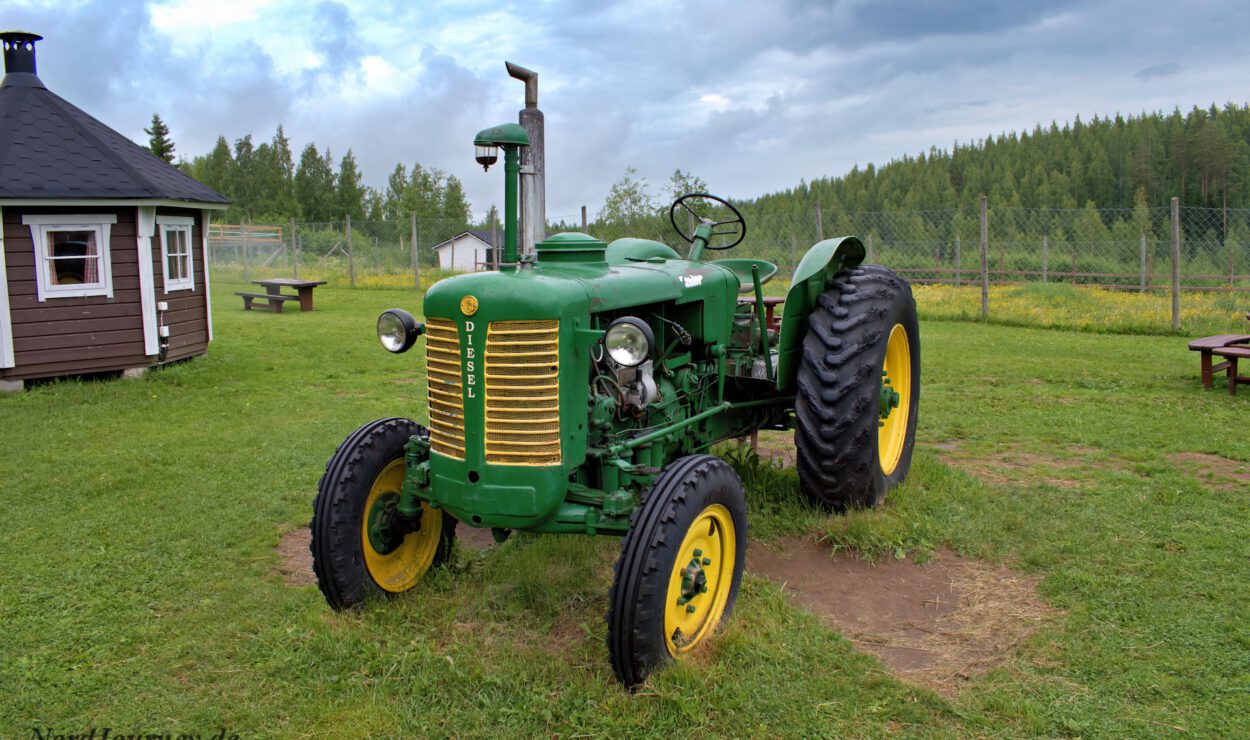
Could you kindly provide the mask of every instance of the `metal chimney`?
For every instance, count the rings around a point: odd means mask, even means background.
[[[37,82],[36,69],[35,42],[42,40],[41,36],[28,32],[12,30],[0,33],[0,43],[2,41],[7,84],[15,84],[20,80],[24,80]],[[16,77],[9,79],[9,75],[30,75],[30,78]]]
[[[523,257],[535,256],[535,245],[546,239],[544,117],[538,107],[538,73],[510,62],[505,62],[509,75],[525,83],[525,108],[519,112],[519,122],[529,136],[530,146],[521,148],[521,171],[520,175],[521,203],[521,218],[520,253]]]

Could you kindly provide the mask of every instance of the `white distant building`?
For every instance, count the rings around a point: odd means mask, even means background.
[[[492,268],[497,262],[497,258],[492,256],[492,240],[490,230],[468,230],[434,246],[438,256],[439,268],[463,272],[469,272]],[[502,232],[496,232],[494,240],[498,250],[502,251],[503,237]]]

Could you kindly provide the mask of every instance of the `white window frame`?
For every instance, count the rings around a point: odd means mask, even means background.
[[[116,221],[116,214],[85,214],[81,215],[24,215],[22,221],[30,228],[34,247],[38,301],[43,302],[50,298],[100,296],[113,297],[110,240],[111,227]],[[48,235],[59,231],[94,231],[100,262],[100,282],[95,284],[54,285],[48,271]]]
[[[163,215],[157,214],[156,219],[157,228],[160,235],[161,247],[163,289],[165,293],[184,290],[194,291],[195,287],[194,256],[194,249],[192,239],[193,226],[195,221],[193,217]],[[185,233],[184,245],[186,250],[187,268],[187,276],[177,279],[171,279],[169,275],[169,266],[170,246],[166,234],[171,231],[176,231]]]

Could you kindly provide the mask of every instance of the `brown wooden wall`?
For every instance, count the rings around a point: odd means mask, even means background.
[[[203,227],[201,211],[188,209],[157,208],[157,216],[165,215],[193,217],[191,253],[194,264],[194,291],[164,292],[164,279],[165,267],[163,263],[159,231],[159,225],[152,241],[152,251],[155,294],[157,302],[166,301],[169,309],[162,318],[165,325],[171,327],[166,362],[177,360],[206,353],[208,343],[206,281],[202,247]]]
[[[18,379],[99,372],[146,366],[153,362],[144,351],[136,240],[136,207],[27,207],[5,206],[3,210],[4,245],[14,343],[15,368],[0,369],[0,378]],[[114,296],[66,297],[38,302],[35,266],[35,253],[29,226],[22,223],[22,216],[28,214],[82,214],[87,213],[113,213],[118,221],[110,229],[110,255]]]

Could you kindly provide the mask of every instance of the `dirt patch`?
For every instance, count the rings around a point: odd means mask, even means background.
[[[276,550],[279,557],[279,562],[276,569],[288,586],[299,587],[315,584],[310,547],[310,531],[306,526],[285,532],[281,537]],[[461,524],[456,529],[457,540],[462,546],[471,550],[484,550],[495,543],[490,529],[478,529]]]
[[[484,550],[495,544],[491,530],[484,528],[475,528],[462,523],[456,527],[456,537],[461,546],[473,550]]]
[[[287,585],[294,587],[302,587],[315,584],[310,547],[310,530],[305,526],[282,533],[276,550],[279,556],[278,571]]]
[[[948,697],[957,694],[968,680],[1006,662],[1015,646],[1056,612],[1035,594],[1036,582],[1006,569],[962,558],[944,549],[921,567],[907,559],[870,564],[850,554],[831,555],[829,548],[810,540],[791,539],[772,549],[754,543],[748,554],[748,569],[781,584],[793,602],[819,616],[830,628],[842,633],[860,650],[880,658],[904,681],[920,684]]]
[[[1201,453],[1175,453],[1168,456],[1168,460],[1174,465],[1192,474],[1206,485],[1216,490],[1227,491],[1243,489],[1250,484],[1250,466],[1245,463],[1214,455]]]
[[[767,460],[782,467],[794,467],[796,463],[796,451],[794,443],[794,433],[790,431],[762,431],[758,433],[757,453],[761,459]]]
[[[1080,471],[1091,468],[1118,469],[1123,467],[1122,463],[1106,460],[1098,449],[1079,445],[1056,447],[1044,454],[1013,445],[999,447],[989,451],[967,449],[957,442],[926,444],[927,449],[933,450],[942,461],[995,485],[1044,482],[1062,488],[1075,488],[1081,484]]]

